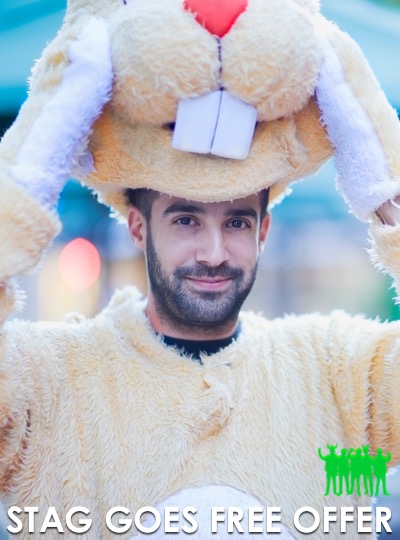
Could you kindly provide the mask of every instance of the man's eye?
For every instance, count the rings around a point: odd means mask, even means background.
[[[177,223],[181,225],[186,225],[184,226],[190,225],[194,223],[193,219],[189,217],[181,217],[177,219],[176,222]]]
[[[233,228],[245,228],[249,225],[244,220],[240,219],[235,219],[231,221],[230,220],[229,226]]]

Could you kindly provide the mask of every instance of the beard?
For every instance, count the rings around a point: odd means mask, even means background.
[[[198,262],[193,265],[178,267],[171,276],[165,274],[154,246],[149,227],[146,244],[147,250],[147,265],[149,280],[155,303],[155,307],[160,318],[168,323],[173,327],[179,329],[189,328],[194,326],[205,330],[216,331],[237,320],[239,312],[254,283],[257,272],[257,262],[247,276],[242,269],[232,267],[226,263],[213,268]],[[192,291],[187,286],[188,282],[187,278],[217,278],[230,279],[231,285],[228,290],[222,292],[216,291]]]

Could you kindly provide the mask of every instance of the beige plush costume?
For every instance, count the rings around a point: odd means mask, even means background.
[[[310,315],[269,321],[248,312],[241,315],[242,331],[237,341],[221,352],[203,359],[203,365],[180,355],[160,342],[143,314],[143,301],[133,288],[117,292],[107,308],[91,321],[76,317],[60,323],[33,323],[14,320],[5,325],[2,335],[0,391],[0,488],[6,506],[39,506],[43,517],[49,506],[55,506],[60,516],[79,504],[91,510],[92,528],[82,537],[95,540],[114,537],[104,524],[108,509],[122,504],[134,512],[142,506],[154,504],[182,487],[211,484],[231,485],[256,496],[266,504],[282,507],[282,522],[299,538],[292,521],[295,510],[307,504],[322,512],[322,506],[351,506],[368,503],[353,496],[323,497],[326,477],[316,449],[331,441],[348,448],[370,443],[372,449],[380,447],[393,453],[393,464],[400,460],[400,409],[398,399],[400,379],[400,323],[383,324],[338,312],[328,317]],[[9,240],[13,246],[12,257],[6,247],[1,246],[1,276],[8,277],[16,270],[29,267],[54,231],[50,219],[31,202],[27,206],[31,220],[29,232],[16,225]],[[395,276],[399,276],[400,227],[373,226],[377,257]],[[13,307],[11,285],[1,289],[1,315],[3,321]],[[334,524],[329,538],[342,538]],[[6,216],[2,208],[0,226],[4,234]],[[311,537],[325,538],[321,528]],[[58,537],[58,532],[47,532],[46,538]],[[345,538],[356,538],[356,532],[348,533]]]
[[[143,316],[143,302],[132,288],[117,293],[107,308],[92,321],[74,317],[59,324],[5,321],[17,303],[11,278],[32,269],[60,226],[50,210],[71,170],[122,214],[126,211],[122,194],[124,187],[148,187],[178,196],[206,202],[242,198],[270,185],[274,201],[290,182],[314,171],[334,152],[342,191],[357,216],[367,220],[380,205],[400,193],[400,132],[397,116],[387,102],[359,49],[349,38],[321,16],[315,0],[257,0],[222,2],[163,0],[70,0],[64,26],[36,67],[30,97],[0,146],[0,316],[3,326],[0,339],[0,489],[5,505],[40,507],[39,524],[49,506],[54,506],[63,520],[68,510],[79,505],[89,508],[94,525],[82,538],[103,540],[114,537],[104,523],[108,509],[122,505],[135,512],[141,505],[155,505],[181,488],[216,484],[235,487],[270,505],[282,507],[282,521],[297,538],[292,519],[295,511],[306,504],[321,511],[323,506],[352,506],[366,502],[350,496],[324,498],[325,474],[316,449],[328,443],[357,447],[366,444],[392,452],[394,465],[400,458],[400,408],[398,404],[400,325],[351,318],[340,311],[327,318],[313,315],[268,321],[249,313],[241,315],[242,329],[238,340],[222,351],[196,363],[162,344]],[[377,259],[399,279],[400,226],[392,228],[374,224]],[[213,121],[209,147],[201,140],[203,156],[194,148],[190,117],[215,98],[216,108],[204,117]],[[213,17],[195,11],[200,4],[224,5],[238,5],[226,28],[213,28]],[[241,142],[228,160],[233,138],[245,132],[251,144],[247,159]],[[338,525],[328,537],[341,539]],[[59,533],[48,530],[46,538],[58,537]],[[353,526],[345,538],[356,538]],[[321,527],[312,537],[324,538]],[[20,538],[31,538],[26,527]]]

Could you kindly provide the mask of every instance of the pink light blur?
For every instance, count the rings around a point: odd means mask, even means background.
[[[88,289],[96,282],[99,277],[101,269],[101,261],[99,253],[95,246],[88,240],[81,238],[76,238],[67,244],[63,249],[59,258],[59,271],[66,284],[72,289],[76,291],[83,291]]]

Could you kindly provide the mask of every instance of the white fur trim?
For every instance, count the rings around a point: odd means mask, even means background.
[[[317,91],[317,97],[323,121],[327,128],[328,135],[335,149],[335,160],[338,173],[338,187],[354,213],[360,219],[367,220],[376,209],[386,201],[395,197],[400,191],[400,185],[391,179],[382,145],[370,120],[358,101],[347,82],[344,72],[336,55],[329,43],[325,42],[324,48],[325,52],[321,67]]]
[[[11,171],[16,181],[42,203],[52,205],[57,199],[71,171],[73,159],[82,142],[86,142],[94,121],[100,114],[104,105],[111,97],[113,76],[107,25],[105,21],[92,18],[88,23],[78,40],[71,45],[69,52],[71,63],[65,70],[62,81],[55,94],[42,110],[19,152],[16,164]]]

